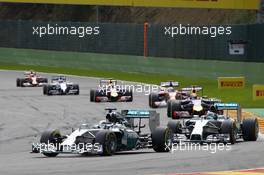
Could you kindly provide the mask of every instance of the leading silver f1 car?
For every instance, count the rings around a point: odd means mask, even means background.
[[[116,109],[107,108],[106,120],[100,121],[98,124],[91,126],[84,124],[79,128],[75,130],[70,134],[63,137],[58,130],[44,132],[41,136],[39,144],[32,144],[32,153],[41,153],[49,157],[54,157],[61,153],[74,153],[87,155],[87,154],[112,155],[116,152],[134,150],[146,148],[153,148],[157,152],[167,152],[171,150],[173,135],[169,128],[159,128],[159,114],[154,111],[140,110],[122,110],[121,113],[115,111]],[[143,133],[142,129],[146,126],[141,123],[142,118],[149,120],[149,126],[151,133]]]
[[[46,95],[79,95],[79,85],[68,81],[67,80],[65,76],[53,76],[50,84],[44,85],[43,88],[43,94]]]
[[[217,142],[234,144],[237,140],[242,139],[245,141],[256,141],[258,138],[259,129],[258,122],[257,118],[246,118],[241,121],[241,109],[238,103],[216,103],[212,109],[206,115],[193,117],[193,118],[185,120],[173,120],[168,122],[168,127],[172,129],[179,139],[179,140],[183,139],[183,141],[202,142]],[[227,112],[231,110],[236,111],[236,118],[231,118]],[[223,113],[226,112],[226,114]]]

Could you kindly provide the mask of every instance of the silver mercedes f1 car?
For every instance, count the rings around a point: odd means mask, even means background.
[[[189,119],[173,120],[168,122],[168,126],[176,135],[175,139],[177,137],[179,142],[179,140],[195,142],[218,142],[234,144],[237,140],[252,141],[256,141],[258,138],[259,129],[258,122],[257,118],[244,118],[242,121],[241,112],[241,108],[239,104],[235,103],[216,103],[211,109],[208,113],[202,116],[194,116],[193,118]],[[232,117],[229,115],[230,111],[234,111]]]
[[[159,127],[159,115],[156,111],[140,110],[123,110],[120,112],[115,112],[116,109],[111,108],[107,108],[108,113],[105,120],[101,121],[97,124],[92,126],[84,124],[79,128],[73,131],[71,134],[63,136],[58,130],[44,132],[41,136],[40,143],[34,144],[32,146],[32,153],[41,153],[49,157],[54,157],[61,153],[68,154],[80,154],[85,155],[89,154],[108,155],[112,155],[117,152],[142,149],[145,148],[153,148],[157,152],[167,152],[171,150],[173,135],[169,128],[163,128]],[[150,133],[144,132],[141,130],[147,126],[141,123],[143,119],[148,119]]]

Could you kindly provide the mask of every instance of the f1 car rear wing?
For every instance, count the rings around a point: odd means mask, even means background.
[[[193,85],[195,86],[191,86],[180,89],[183,91],[191,91],[193,90],[200,91],[204,89],[200,86],[199,86]]]
[[[111,79],[101,79],[100,81],[100,85],[105,84],[112,84],[116,85],[117,84],[117,80],[114,80],[110,78]]]
[[[228,110],[233,110],[237,111],[237,119],[239,123],[241,121],[242,111],[241,106],[237,103],[215,103],[214,106],[216,109],[216,110],[220,111],[223,110],[230,111]]]
[[[191,85],[193,86],[189,86],[181,89],[180,91],[185,92],[189,92],[192,91],[190,92],[195,93],[199,91],[202,91],[202,97],[203,95],[203,87],[195,85]]]
[[[138,128],[139,126],[139,131],[140,133],[140,129],[144,127],[145,126],[141,126],[141,120],[144,119],[149,119],[149,127],[151,132],[153,132],[160,124],[160,114],[153,110],[121,110],[121,114],[126,118],[131,125],[131,126],[135,126],[134,121],[136,120],[134,119],[139,119]]]
[[[24,74],[25,76],[32,75],[30,74],[36,75],[36,72],[32,71],[25,71]]]
[[[160,85],[162,87],[179,87],[179,82],[167,81],[169,82],[161,82]]]

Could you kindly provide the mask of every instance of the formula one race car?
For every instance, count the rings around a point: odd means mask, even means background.
[[[163,128],[159,127],[159,115],[156,111],[138,110],[122,110],[121,113],[115,111],[116,109],[107,108],[106,120],[101,121],[97,124],[89,127],[87,124],[84,124],[69,135],[63,137],[58,130],[44,132],[41,136],[39,144],[32,144],[32,153],[41,153],[49,157],[54,157],[61,153],[72,153],[88,155],[89,154],[112,155],[116,152],[149,148],[153,148],[157,152],[169,152],[172,145],[173,133],[167,128]],[[144,133],[140,130],[145,127],[141,122],[142,119],[149,119],[149,127],[152,134]]]
[[[127,89],[117,84],[117,80],[108,79],[106,80],[100,80],[100,84],[98,88],[96,89],[91,89],[90,92],[90,101],[93,102],[132,102],[133,100],[133,92],[131,89]]]
[[[151,108],[166,107],[169,100],[176,100],[178,91],[174,88],[179,86],[179,83],[177,82],[170,81],[168,82],[161,82],[160,85],[160,91],[157,93],[154,92],[149,94],[149,105]]]
[[[202,93],[202,97],[197,96],[197,92],[202,90],[202,87],[198,86],[191,86],[189,87],[183,88],[178,92],[178,96],[180,96],[180,98],[171,100],[168,101],[167,110],[167,116],[173,119],[186,118],[192,118],[194,114],[195,115],[199,115],[200,116],[206,114],[207,111],[216,103],[222,102],[221,101],[221,100],[214,98],[210,98],[203,96],[203,91]]]
[[[241,109],[238,103],[215,103],[214,108],[205,115],[186,120],[175,120],[169,121],[168,126],[176,135],[181,136],[181,139],[185,139],[182,141],[203,142],[217,142],[234,144],[237,140],[243,138],[244,141],[256,141],[258,138],[259,129],[258,122],[257,118],[246,118],[241,122]],[[235,117],[231,118],[228,113],[229,110],[235,111]],[[226,112],[226,114],[223,113]]]
[[[16,86],[19,87],[33,87],[42,86],[48,83],[48,79],[46,78],[44,78],[36,74],[36,72],[30,71],[24,73],[25,77],[23,78],[17,78],[16,81]]]
[[[68,82],[65,76],[53,76],[51,82],[51,84],[44,85],[43,88],[43,94],[46,95],[79,95],[79,86],[80,85],[69,82]]]

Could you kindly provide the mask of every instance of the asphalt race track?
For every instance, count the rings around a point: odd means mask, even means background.
[[[43,175],[50,174],[55,175],[80,174],[114,174],[130,175],[139,174],[189,173],[192,172],[245,169],[250,168],[264,167],[264,140],[262,135],[257,142],[244,142],[238,143],[231,147],[231,151],[219,151],[213,154],[209,151],[179,151],[172,153],[156,153],[150,149],[120,153],[110,157],[92,156],[87,157],[76,155],[60,155],[55,158],[47,158],[40,154],[30,154],[32,142],[37,142],[42,131],[49,129],[59,129],[64,133],[70,133],[72,127],[76,128],[82,123],[87,123],[94,124],[105,117],[104,107],[116,107],[119,109],[148,109],[148,98],[140,93],[134,94],[134,101],[130,103],[90,103],[89,98],[89,89],[97,86],[98,79],[79,77],[70,77],[69,80],[80,84],[80,96],[46,96],[42,95],[42,88],[17,88],[15,85],[16,78],[23,77],[23,72],[0,71],[0,175],[6,175],[21,174],[28,175]],[[161,114],[162,125],[166,125],[167,121],[166,114],[166,109],[157,109]],[[51,75],[43,74],[49,78]]]

